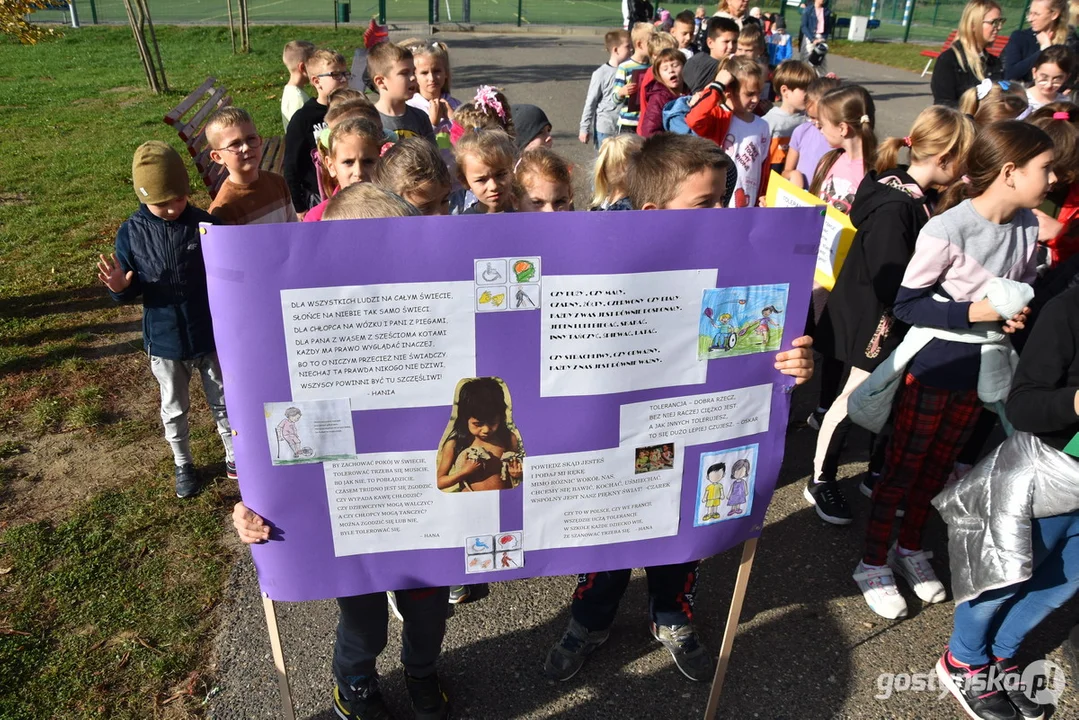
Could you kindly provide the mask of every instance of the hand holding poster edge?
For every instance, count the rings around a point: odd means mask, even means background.
[[[817,284],[831,291],[848,253],[856,231],[848,216],[807,191],[797,187],[773,170],[770,174],[765,202],[766,207],[826,206],[826,221],[822,230],[819,246],[819,253],[814,278]]]

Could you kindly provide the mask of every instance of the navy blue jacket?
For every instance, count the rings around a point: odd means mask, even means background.
[[[1004,68],[1004,79],[1011,81],[1031,82],[1034,65],[1041,51],[1036,35],[1030,27],[1012,32],[1001,56]],[[1065,45],[1074,52],[1079,51],[1079,39],[1074,30],[1069,29],[1065,41]]]
[[[193,359],[216,351],[208,299],[205,267],[202,252],[198,223],[219,223],[208,213],[189,204],[177,220],[166,221],[157,217],[144,205],[119,227],[115,243],[116,256],[121,269],[135,272],[131,285],[120,293],[110,293],[117,302],[129,302],[142,295],[144,346],[150,355],[176,360]]]

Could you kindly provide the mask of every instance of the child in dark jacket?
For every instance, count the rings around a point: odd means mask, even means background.
[[[919,233],[929,219],[932,211],[930,187],[951,184],[959,177],[961,163],[974,141],[975,129],[972,120],[953,109],[933,105],[920,113],[907,137],[887,139],[879,148],[875,173],[859,185],[850,216],[858,230],[817,327],[815,342],[824,356],[841,362],[849,368],[846,384],[821,421],[814,460],[814,471],[805,494],[813,499],[819,516],[830,523],[845,524],[852,522],[849,508],[836,484],[839,460],[850,426],[846,404],[851,393],[897,347],[907,328],[894,317],[891,310]],[[879,475],[883,459],[880,453],[874,453],[865,485],[871,495],[874,477]],[[906,170],[898,168],[898,152],[903,146],[910,149],[911,163]]]
[[[113,257],[100,256],[98,275],[116,302],[129,302],[142,295],[144,344],[161,391],[161,418],[175,459],[175,489],[178,498],[191,498],[202,489],[190,450],[188,419],[190,379],[195,371],[201,375],[204,391],[225,449],[227,475],[236,478],[230,427],[224,402],[221,371],[217,358],[198,223],[217,223],[212,216],[188,203],[189,177],[181,156],[166,143],[150,140],[135,151],[132,170],[135,193],[142,205],[118,230]]]

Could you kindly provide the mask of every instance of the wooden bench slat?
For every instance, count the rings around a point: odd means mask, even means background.
[[[179,122],[182,117],[210,90],[216,81],[215,77],[208,77],[206,81],[198,88],[190,94],[177,106],[171,110],[165,115],[164,122],[171,126]]]
[[[178,132],[180,139],[186,141],[195,136],[202,123],[214,112],[220,107],[230,103],[231,99],[227,94],[227,90],[222,87],[217,89],[207,102],[204,104]]]

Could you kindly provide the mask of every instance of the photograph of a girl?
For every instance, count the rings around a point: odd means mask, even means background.
[[[522,439],[512,420],[512,405],[508,389],[500,379],[491,377],[462,380],[457,386],[453,411],[439,447],[437,487],[444,492],[457,492],[511,489],[518,486],[522,480],[524,451]]]

